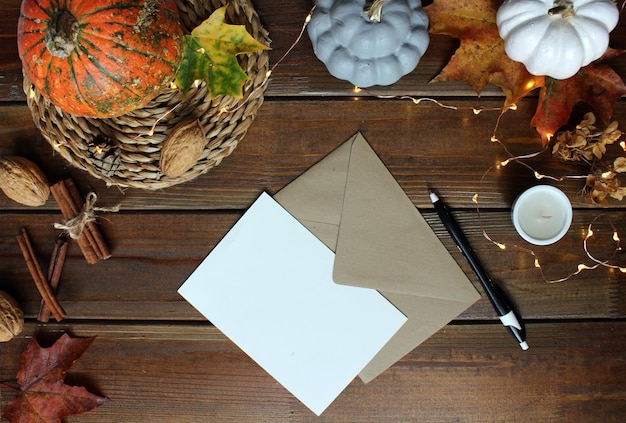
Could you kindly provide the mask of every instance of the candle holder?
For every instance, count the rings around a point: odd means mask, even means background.
[[[572,221],[572,206],[567,196],[558,188],[548,185],[537,185],[525,191],[517,197],[512,208],[512,218],[515,228],[521,237],[528,242],[537,245],[547,245],[555,243],[567,233]]]

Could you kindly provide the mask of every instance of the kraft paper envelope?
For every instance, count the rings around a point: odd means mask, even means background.
[[[478,292],[362,135],[358,133],[277,193],[274,198],[307,228],[336,253],[332,277],[335,283],[376,289],[401,311],[409,320],[358,375],[366,384],[440,329],[479,299]]]

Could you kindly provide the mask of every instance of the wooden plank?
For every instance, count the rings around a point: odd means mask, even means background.
[[[350,97],[355,95],[352,84],[332,77],[321,62],[314,55],[312,45],[306,33],[293,50],[275,69],[266,92],[266,97],[303,96],[333,96]],[[431,35],[431,41],[426,53],[415,70],[390,87],[377,87],[371,91],[377,94],[400,94],[424,96],[477,96],[468,84],[459,82],[429,83],[443,68],[458,46],[458,40],[451,37],[440,35]],[[255,0],[253,4],[272,40],[271,65],[276,64],[296,40],[306,17],[312,5],[311,1],[277,0]],[[24,101],[21,68],[17,48],[16,31],[20,0],[4,0],[0,5],[0,37],[3,41],[0,51],[0,56],[3,61],[0,65],[0,101]],[[615,48],[626,48],[625,33],[626,24],[622,22],[618,28],[613,31],[611,45]],[[485,96],[503,96],[500,88],[488,84],[481,94]],[[626,71],[626,57],[619,57],[612,65],[620,75]]]
[[[76,245],[70,246],[57,296],[71,319],[200,321],[203,317],[175,293],[179,287],[240,216],[240,212],[208,213],[121,213],[104,214],[99,220],[102,231],[112,249],[113,258],[94,265],[87,265]],[[576,318],[626,318],[626,287],[623,273],[605,268],[584,272],[563,283],[547,284],[533,264],[533,256],[515,248],[513,244],[526,245],[515,233],[507,211],[484,211],[479,222],[473,210],[454,211],[478,255],[493,278],[510,293],[526,319]],[[45,270],[55,239],[60,232],[51,226],[60,219],[60,214],[21,214],[4,213],[1,218],[0,233],[0,288],[10,292],[20,301],[28,317],[34,317],[38,311],[40,298],[29,276],[15,240],[15,235],[21,226],[26,225]],[[584,229],[597,214],[595,210],[576,211],[572,228],[566,237],[556,245],[534,249],[542,262],[547,279],[557,279],[575,271],[579,263],[594,264],[586,256],[583,249]],[[471,280],[476,281],[471,270],[451,241],[436,215],[430,210],[424,210],[424,216]],[[595,229],[596,235],[590,244],[591,251],[603,260],[610,257],[614,250],[606,224],[599,224]],[[487,299],[483,298],[463,314],[460,319],[496,319]],[[480,222],[494,239],[509,243],[509,248],[503,251],[482,237]],[[626,228],[626,211],[612,211],[611,218],[615,227]],[[615,262],[626,266],[620,253]]]
[[[475,115],[472,107],[500,107],[500,100],[466,100],[449,101],[461,110],[447,110],[428,102],[415,106],[409,101],[394,100],[350,101],[304,100],[268,101],[261,108],[247,135],[231,155],[218,166],[192,182],[154,192],[135,189],[121,190],[114,187],[109,188],[80,170],[69,167],[67,162],[54,153],[35,128],[25,106],[0,106],[0,155],[16,154],[26,156],[38,163],[51,180],[72,176],[82,191],[94,190],[99,196],[101,204],[120,203],[125,210],[202,209],[239,209],[247,207],[261,189],[276,192],[330,152],[357,131],[361,131],[415,204],[421,207],[430,207],[427,192],[429,186],[439,189],[452,207],[473,207],[472,196],[479,190],[482,204],[486,207],[508,208],[517,194],[526,186],[538,183],[532,171],[520,165],[512,164],[500,170],[486,173],[489,169],[508,157],[501,145],[490,141],[499,112],[485,112]],[[518,110],[504,115],[497,133],[514,156],[542,150],[538,135],[529,125],[537,103],[530,99],[520,103]],[[585,167],[563,165],[548,152],[529,162],[535,169],[552,176],[581,175]],[[577,207],[590,207],[579,195],[585,181],[576,179],[559,183]],[[28,209],[0,195],[0,209]],[[620,102],[616,108],[615,119],[626,123],[626,102]],[[57,207],[52,200],[42,209],[51,210]],[[624,202],[612,201],[612,207],[624,207]],[[615,144],[610,150],[615,154],[621,150]]]
[[[66,382],[87,387],[92,391],[108,396],[111,402],[90,412],[69,418],[69,422],[193,422],[208,421],[231,422],[254,421],[291,422],[333,422],[460,421],[473,422],[496,421],[523,421],[620,422],[626,418],[626,359],[626,322],[584,322],[576,325],[557,323],[530,323],[528,327],[530,350],[523,352],[498,324],[447,326],[367,385],[355,379],[319,418],[315,416],[233,344],[213,328],[202,325],[101,325],[79,324],[45,326],[48,336],[55,338],[64,330],[77,336],[98,336],[69,372]],[[1,347],[3,360],[0,375],[3,381],[13,381],[18,368],[19,355],[35,329],[34,325],[27,325],[25,335]],[[16,395],[14,391],[1,387],[2,406]]]

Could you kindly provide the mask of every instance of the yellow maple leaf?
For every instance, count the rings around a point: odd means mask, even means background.
[[[210,17],[193,30],[190,35],[185,36],[183,58],[176,77],[176,83],[185,94],[195,80],[203,80],[207,82],[210,92],[213,97],[220,95],[230,95],[237,98],[242,98],[242,88],[247,76],[236,59],[236,55],[270,49],[251,36],[243,25],[226,24],[225,19],[226,5],[212,12]]]

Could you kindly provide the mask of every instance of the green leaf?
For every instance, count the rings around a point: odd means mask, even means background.
[[[233,25],[225,23],[225,16],[226,6],[218,9],[206,20],[192,31],[191,35],[185,36],[183,57],[176,76],[176,83],[183,93],[187,92],[196,80],[206,81],[212,97],[220,95],[228,95],[238,98],[242,98],[242,88],[247,76],[243,69],[239,65],[235,55],[246,53],[250,53],[260,50],[265,50],[270,48],[256,41],[246,30],[244,25]]]

